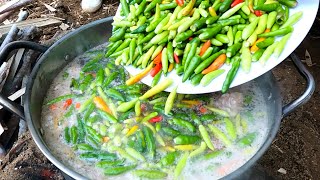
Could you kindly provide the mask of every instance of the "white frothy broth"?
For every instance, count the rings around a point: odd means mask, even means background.
[[[136,134],[141,131],[143,124],[136,121],[134,108],[124,120],[119,120],[124,113],[117,113],[119,123],[114,124],[98,116],[100,114],[95,110],[90,114],[88,119],[98,117],[95,121],[83,120],[86,110],[79,114],[79,110],[86,100],[90,99],[92,92],[97,95],[94,84],[98,67],[104,68],[109,61],[105,59],[99,61],[93,71],[80,75],[84,63],[94,58],[99,52],[99,48],[76,58],[63,69],[54,80],[48,91],[45,103],[57,97],[68,94],[78,94],[72,98],[72,105],[65,107],[66,100],[43,106],[42,115],[42,126],[44,140],[54,156],[64,164],[80,174],[91,179],[141,179],[133,172],[139,169],[156,170],[167,174],[166,179],[174,179],[174,172],[181,157],[187,152],[191,153],[201,145],[204,141],[198,129],[199,121],[193,121],[190,117],[191,110],[200,119],[200,123],[205,126],[215,150],[213,151],[206,147],[205,151],[194,157],[189,158],[178,179],[218,179],[231,173],[246,163],[259,149],[264,142],[269,132],[269,125],[265,100],[257,84],[251,82],[231,90],[225,96],[218,93],[202,95],[180,95],[176,98],[174,107],[170,116],[165,116],[161,112],[157,114],[162,116],[161,127],[157,129],[155,123],[150,123],[157,131],[156,133],[164,139],[165,147],[155,139],[156,151],[155,157],[151,158],[147,148],[140,153],[145,157],[146,162],[137,161],[133,162],[123,157],[118,152],[109,147],[119,147],[123,149],[127,147],[137,147],[131,143],[137,143]],[[66,142],[64,135],[64,128],[78,125],[77,118],[84,121],[84,126],[96,130],[103,139],[100,144],[94,145],[87,139],[87,134],[83,140],[78,140],[76,144],[88,144],[100,152],[114,153],[118,160],[123,160],[119,167],[127,166],[135,164],[136,167],[121,174],[113,176],[104,175],[105,167],[101,168],[96,165],[101,159],[78,157],[86,151],[77,149],[75,144]],[[182,134],[201,137],[198,141],[192,144],[195,149],[181,150],[176,148],[172,138],[160,129],[167,126],[174,129]],[[236,132],[236,139],[231,139],[223,117],[212,112],[205,108],[204,112],[199,112],[203,104],[223,110],[231,115],[230,119]],[[70,86],[72,79],[79,79],[83,75],[92,74],[88,87],[84,88],[85,93]],[[188,120],[197,130],[192,132],[180,127],[171,121],[179,114],[183,120],[183,114],[189,116]],[[165,166],[161,165],[161,159],[173,150],[178,153],[172,165]],[[228,146],[212,133],[208,125],[218,128],[227,138],[232,143]],[[142,110],[142,118],[156,110],[155,104],[151,105],[146,102],[141,102],[144,106]],[[109,84],[104,90],[121,86],[121,78],[118,74],[114,81]],[[132,92],[133,90],[119,90],[128,102],[138,96],[134,93],[127,95],[128,91]],[[241,139],[250,134],[254,137],[250,143],[246,145],[240,143]],[[139,125],[138,131],[130,136],[125,136],[134,125]],[[163,93],[159,98],[164,97],[162,102],[156,103],[159,108],[164,106],[168,93]],[[214,114],[214,119],[203,120],[206,114]],[[119,100],[108,97],[115,106],[119,105]],[[151,88],[143,85],[140,94]],[[190,102],[200,102],[202,104],[190,105]],[[104,84],[108,77],[104,77]],[[115,72],[110,69],[110,73]]]

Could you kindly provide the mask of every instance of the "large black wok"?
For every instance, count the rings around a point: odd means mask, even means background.
[[[8,54],[14,49],[21,48],[27,48],[36,50],[44,53],[35,66],[28,81],[26,89],[24,108],[12,102],[5,97],[0,95],[0,104],[9,110],[18,115],[26,120],[33,139],[40,149],[50,161],[60,169],[73,178],[78,179],[86,179],[83,175],[79,174],[73,169],[62,164],[51,152],[44,141],[40,131],[41,125],[41,110],[44,98],[52,81],[68,62],[72,61],[75,57],[96,46],[106,42],[111,35],[112,24],[112,16],[104,19],[93,22],[78,29],[67,35],[54,44],[49,48],[30,42],[15,42],[8,44],[4,50],[0,54],[0,61],[3,62]],[[271,144],[276,135],[280,125],[281,119],[302,104],[309,100],[315,88],[315,83],[312,76],[302,64],[296,55],[292,54],[291,57],[297,68],[307,81],[307,86],[305,92],[296,100],[284,106],[283,105],[279,89],[274,77],[271,72],[265,74],[254,80],[257,82],[263,93],[263,97],[267,104],[267,111],[269,123],[267,128],[270,129],[268,136],[262,146],[252,158],[245,164],[224,178],[228,179],[232,179],[246,176],[247,170],[261,157]]]

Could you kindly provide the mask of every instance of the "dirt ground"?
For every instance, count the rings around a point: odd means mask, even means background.
[[[320,124],[319,107],[318,103],[320,99],[320,89],[318,85],[316,90],[310,101],[297,109],[287,117],[282,120],[280,129],[272,145],[264,155],[257,163],[272,177],[276,179],[319,179],[320,175]],[[80,6],[80,0],[62,0],[56,5],[57,12],[51,12],[45,8],[41,2],[49,4],[53,6],[52,1],[46,0],[37,1],[26,8],[30,14],[29,18],[41,17],[43,15],[53,14],[58,17],[65,19],[63,22],[69,25],[71,29],[108,16],[114,15],[116,7],[118,6],[118,1],[114,0],[110,0],[104,1],[103,7],[96,13],[90,14],[82,12]],[[20,166],[16,163],[11,164],[0,170],[2,175],[0,179],[49,179],[53,177],[56,179],[61,179],[61,174],[46,159],[39,151],[28,134],[23,139],[29,144],[23,147],[30,151],[21,153],[18,157],[14,157],[10,162],[22,160],[26,161],[26,166]],[[300,96],[305,87],[305,81],[296,70],[292,62],[286,60],[274,69],[273,72],[280,86],[284,104],[290,102]],[[306,49],[310,52],[314,65],[306,68],[314,75],[317,85],[320,80],[320,42],[316,39],[308,35],[301,45],[297,48],[296,52],[300,58],[304,59],[304,53]],[[31,151],[36,157],[35,163],[41,164],[45,171],[39,171],[40,176],[36,178],[29,176],[19,176],[24,174],[28,171],[19,171],[22,169],[35,167],[27,161],[25,157],[33,158],[27,153]],[[51,27],[43,29],[43,33],[42,40],[51,38],[60,27]],[[281,168],[285,169],[287,173],[281,173],[277,171]]]

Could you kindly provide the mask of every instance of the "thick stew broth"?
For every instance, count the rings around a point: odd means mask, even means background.
[[[127,86],[125,82],[129,77],[122,66],[115,65],[114,60],[105,59],[103,46],[87,52],[66,66],[56,78],[49,89],[43,106],[42,119],[42,127],[44,140],[54,155],[62,162],[75,171],[90,179],[132,179],[149,178],[172,179],[217,179],[229,174],[247,162],[257,151],[264,141],[269,130],[265,103],[261,93],[255,83],[251,82],[234,89],[223,95],[219,93],[196,95],[188,95],[178,94],[174,96],[173,106],[169,114],[165,115],[165,106],[169,93],[161,92],[143,101],[138,98],[151,88],[139,83]]]

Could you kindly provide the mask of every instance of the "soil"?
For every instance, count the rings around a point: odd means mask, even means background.
[[[315,92],[309,101],[286,117],[282,121],[280,129],[276,137],[271,146],[263,156],[257,163],[268,175],[276,179],[318,179],[320,176],[320,118],[319,113],[320,87],[317,86]],[[62,175],[42,154],[36,146],[27,132],[24,136],[20,137],[16,144],[24,151],[13,151],[17,155],[13,156],[7,155],[6,159],[0,163],[1,178],[6,180],[15,179],[62,179]],[[102,7],[96,13],[90,14],[81,11],[80,0],[63,0],[60,6],[55,7],[52,1],[46,0],[40,1],[36,1],[26,7],[30,14],[29,18],[33,18],[40,17],[44,15],[53,15],[65,19],[63,22],[68,25],[72,29],[101,18],[114,15],[119,2],[115,0],[105,1]],[[306,87],[306,82],[298,72],[292,62],[288,59],[272,70],[280,86],[284,104],[291,102],[301,95]],[[295,51],[301,59],[305,59],[305,50],[308,50],[315,64],[307,68],[315,78],[316,84],[320,83],[320,42],[310,34],[305,39],[301,45]],[[59,29],[59,27],[50,27],[43,29],[41,40],[50,39]],[[41,2],[49,4],[56,8],[57,12],[50,12]],[[36,177],[30,173],[34,171],[39,175]],[[319,25],[314,28],[319,33]],[[278,172],[279,168],[283,168],[285,171]],[[16,18],[13,15],[12,19]],[[23,147],[20,143],[23,142]]]

